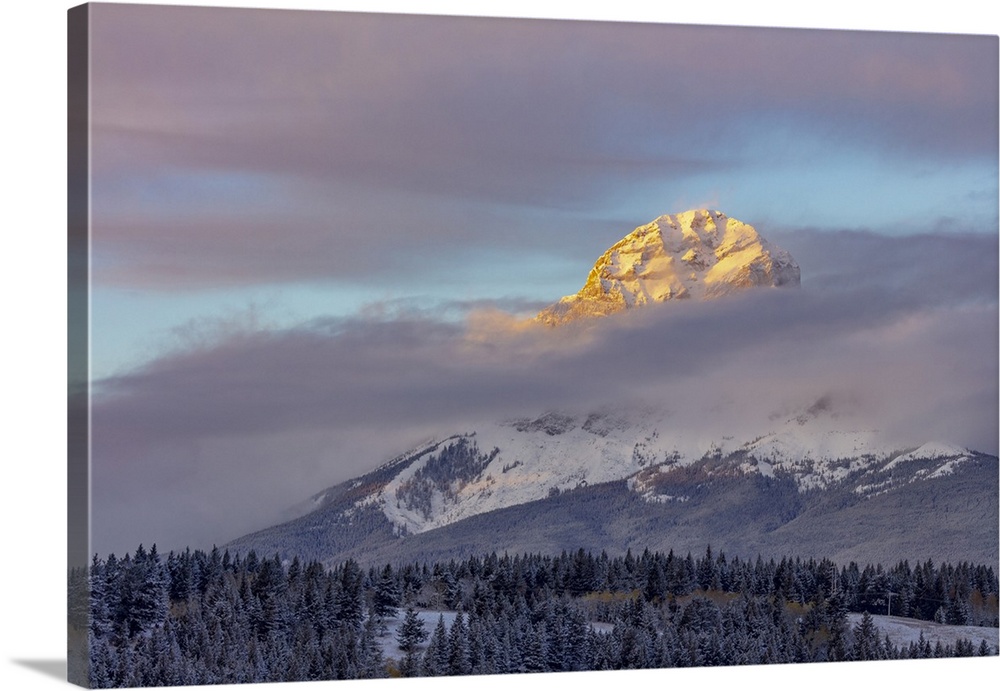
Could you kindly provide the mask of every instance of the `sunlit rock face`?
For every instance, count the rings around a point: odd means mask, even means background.
[[[608,249],[596,262],[581,290],[541,311],[535,318],[544,323],[556,325],[587,317],[601,316],[652,303],[678,299],[712,299],[749,288],[800,285],[800,269],[790,254],[766,241],[752,226],[713,210],[699,209],[660,217],[636,229]]]

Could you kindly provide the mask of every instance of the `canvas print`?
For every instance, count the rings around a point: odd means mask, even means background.
[[[93,688],[531,673],[990,656],[998,655],[998,37],[93,3],[69,10],[70,490],[69,677]]]

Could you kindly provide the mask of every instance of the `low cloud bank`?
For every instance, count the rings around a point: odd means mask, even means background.
[[[997,238],[982,236],[924,236],[901,239],[847,232],[834,234],[802,233],[782,239],[803,267],[802,289],[760,290],[713,302],[668,304],[557,329],[528,324],[497,311],[473,309],[464,322],[440,321],[426,314],[373,310],[364,319],[319,321],[284,331],[222,331],[218,339],[167,353],[131,373],[101,382],[93,408],[93,478],[95,550],[118,552],[156,541],[164,549],[211,545],[278,521],[282,511],[329,485],[363,472],[429,436],[463,430],[475,421],[538,414],[550,409],[590,410],[634,401],[670,407],[682,423],[719,436],[831,395],[895,438],[913,446],[937,438],[997,454],[998,384]]]

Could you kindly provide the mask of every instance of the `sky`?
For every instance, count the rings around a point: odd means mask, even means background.
[[[425,438],[482,420],[632,399],[663,401],[697,413],[722,400],[753,412],[791,409],[833,392],[905,445],[938,438],[997,454],[998,95],[997,37],[646,24],[105,5],[92,8],[91,342],[93,547],[101,554],[156,542],[164,549],[217,544],[275,522],[284,510],[335,482],[360,474]],[[580,288],[596,257],[639,224],[696,206],[720,209],[792,253],[802,269],[802,287],[695,305],[665,306],[582,333],[512,329],[514,321]],[[702,420],[708,432],[736,421]]]

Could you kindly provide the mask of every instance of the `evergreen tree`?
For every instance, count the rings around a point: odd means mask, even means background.
[[[647,570],[646,582],[643,594],[645,599],[649,602],[658,603],[662,601],[667,591],[667,579],[662,564],[658,560],[653,562]]]
[[[549,671],[547,666],[548,642],[544,623],[540,623],[530,628],[525,643],[522,661],[522,670],[528,672],[542,672]]]
[[[105,578],[105,572],[104,567],[95,554],[87,576],[89,580],[88,586],[89,592],[89,632],[92,637],[104,637],[110,634],[112,629],[111,610],[109,603],[109,588]],[[82,626],[87,626],[87,615],[83,616]],[[87,600],[85,593],[81,602],[86,606]]]
[[[396,616],[401,599],[400,587],[390,565],[385,565],[376,583],[372,602],[375,615],[382,617],[392,617]]]
[[[363,592],[363,581],[364,575],[356,561],[349,559],[341,568],[339,583],[339,589],[336,596],[336,616],[337,620],[359,630],[364,611]]]
[[[425,676],[442,676],[448,674],[448,666],[449,652],[446,627],[442,613],[439,617],[435,628],[431,636],[423,658],[422,670]]]
[[[697,579],[699,588],[706,591],[712,589],[718,585],[718,576],[717,565],[713,556],[710,545],[709,545],[703,558],[698,562],[697,569]]]
[[[427,639],[428,635],[424,623],[415,610],[410,606],[406,612],[403,622],[399,628],[396,639],[399,645],[400,649],[407,653],[411,653],[415,651],[421,642]]]
[[[458,612],[449,632],[448,639],[448,675],[462,675],[469,674],[471,670],[468,630],[461,611]]]
[[[572,562],[571,572],[567,585],[569,593],[573,596],[578,597],[593,589],[595,578],[595,566],[593,557],[581,548],[574,555]]]
[[[829,634],[829,640],[827,648],[827,661],[841,661],[850,659],[849,643],[847,634],[848,630],[846,612],[842,599],[836,594],[829,599],[827,609],[827,615]]]
[[[360,678],[380,678],[386,676],[385,662],[381,646],[377,638],[377,625],[373,618],[368,618],[358,648],[359,661],[358,666]],[[418,667],[415,660],[410,662],[410,667],[415,673]]]
[[[132,558],[127,556],[120,564],[117,605],[114,615],[119,624],[118,633],[123,638],[128,639],[163,622],[167,614],[168,604],[168,581],[154,545],[149,553],[140,545]]]
[[[878,631],[870,614],[866,611],[862,616],[862,620],[853,628],[854,641],[852,651],[854,660],[872,660],[884,657]]]

